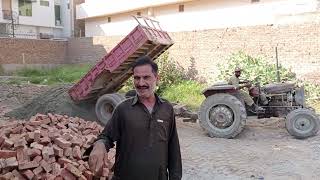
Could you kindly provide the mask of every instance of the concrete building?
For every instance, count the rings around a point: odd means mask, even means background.
[[[308,13],[313,13],[319,9],[319,0],[134,0],[119,0],[115,1],[107,0],[86,0],[85,2],[77,6],[76,18],[79,20],[85,20],[85,37],[101,36],[125,35],[137,24],[130,15],[140,15],[152,17],[160,21],[163,28],[170,32],[193,31],[246,26],[278,24],[287,24],[309,22],[313,20],[314,16],[308,16]]]
[[[10,37],[14,36],[20,38],[33,38],[31,39],[41,38],[45,39],[50,38],[63,38],[72,36],[72,22],[70,6],[70,0],[0,0],[0,35]]]

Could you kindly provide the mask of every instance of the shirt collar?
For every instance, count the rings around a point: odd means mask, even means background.
[[[132,106],[138,103],[139,101],[140,103],[138,95],[135,95],[132,101]],[[164,100],[160,98],[156,93],[155,95],[156,99],[156,103],[161,104],[165,101]]]

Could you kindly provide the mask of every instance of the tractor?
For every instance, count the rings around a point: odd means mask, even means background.
[[[299,139],[307,138],[316,135],[319,129],[319,118],[313,109],[306,106],[305,99],[305,94],[304,87],[299,87],[294,83],[285,83],[278,83],[268,84],[262,87],[258,83],[250,87],[248,92],[258,106],[263,108],[263,110],[255,111],[246,105],[239,93],[239,91],[235,86],[224,83],[218,83],[204,90],[203,93],[206,98],[201,105],[199,113],[199,122],[201,127],[207,132],[210,137],[229,138],[234,138],[243,130],[248,116],[255,116],[258,118],[280,117],[285,118],[285,125],[289,134]],[[263,93],[265,98],[260,98]]]

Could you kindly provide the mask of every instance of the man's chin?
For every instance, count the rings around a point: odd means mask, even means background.
[[[137,91],[138,96],[142,98],[147,98],[151,97],[152,94],[147,93],[145,92],[141,92]]]

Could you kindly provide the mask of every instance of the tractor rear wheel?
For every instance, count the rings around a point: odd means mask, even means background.
[[[232,95],[228,94],[224,94],[215,94],[210,96],[205,99],[200,108],[199,119],[200,126],[207,131],[210,137],[229,138],[233,138],[237,136],[241,132],[245,125],[247,116],[246,112],[245,107],[239,100],[239,99]]]
[[[115,108],[123,99],[116,93],[112,94],[106,94],[100,97],[97,101],[95,107],[95,111],[98,119],[102,125],[105,125],[111,119],[112,115],[113,112]]]

